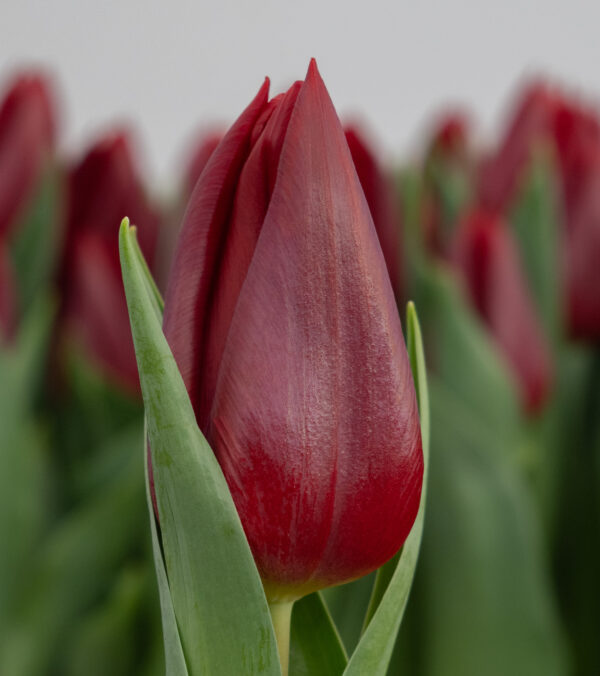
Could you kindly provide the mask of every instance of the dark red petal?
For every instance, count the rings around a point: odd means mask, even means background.
[[[42,76],[33,73],[19,76],[12,85],[0,108],[0,236],[5,235],[17,222],[22,210],[33,196],[42,169],[53,147],[55,122],[53,107],[48,84]]]
[[[70,185],[68,223],[67,229],[69,238],[76,238],[79,233],[90,232],[103,237],[107,244],[114,245],[120,223],[126,215],[137,228],[140,246],[149,263],[153,263],[158,233],[158,216],[150,205],[134,163],[131,138],[127,130],[117,129],[103,137],[91,148],[70,174]],[[114,257],[119,257],[116,249]]]
[[[261,573],[271,585],[321,586],[355,577],[379,566],[400,547],[411,527],[418,508],[423,469],[418,416],[411,374],[394,297],[373,223],[338,118],[313,62],[291,117],[279,163],[277,181],[250,268],[239,297],[222,362],[213,411],[212,444],[226,476]]]
[[[254,129],[252,149],[239,176],[232,212],[228,223],[226,237],[215,276],[210,302],[209,329],[201,357],[202,387],[196,412],[200,426],[207,431],[219,369],[228,331],[242,285],[245,279],[271,198],[286,130],[300,89],[300,83],[296,83],[285,93],[272,100],[259,119]]]
[[[194,406],[197,411],[202,375],[198,355],[203,354],[205,341],[208,333],[207,314],[217,268],[240,171],[250,149],[250,138],[256,120],[267,103],[269,82],[265,81],[255,98],[230,129],[212,155],[196,185],[188,206],[171,269],[166,295],[164,322],[164,330]]]
[[[368,145],[365,138],[356,127],[346,127],[345,134],[356,170],[369,207],[379,239],[395,294],[397,298],[401,298],[401,249],[400,218],[396,205],[393,185],[389,177],[385,175],[375,158],[375,153]]]
[[[96,362],[103,372],[119,384],[134,392],[140,389],[136,361],[123,286],[119,266],[115,266],[114,255],[99,234],[85,233],[78,238],[74,252],[73,273],[65,320],[70,332],[83,346],[89,358]],[[116,237],[112,247],[117,247]]]
[[[505,358],[510,364],[520,392],[524,407],[530,414],[538,411],[547,399],[552,378],[552,370],[549,352],[521,266],[518,251],[509,231],[499,219],[484,212],[475,212],[469,216],[457,234],[455,258],[465,277],[470,294],[473,301]]]

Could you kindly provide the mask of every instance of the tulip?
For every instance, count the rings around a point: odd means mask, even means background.
[[[269,101],[267,81],[213,153],[197,183],[187,209],[166,293],[164,329],[192,402],[199,425],[213,449],[226,478],[270,602],[286,603],[317,589],[351,580],[376,569],[399,550],[410,530],[418,510],[423,471],[420,429],[413,382],[391,284],[373,223],[342,128],[313,60],[306,78]]]
[[[466,114],[452,110],[439,119],[434,126],[425,159],[425,178],[422,222],[424,239],[427,249],[434,254],[441,257],[447,257],[450,244],[458,220],[470,198],[469,123]]]
[[[505,135],[496,152],[484,160],[479,170],[479,197],[483,206],[489,210],[503,211],[507,209],[514,198],[523,178],[524,172],[532,157],[532,152],[539,143],[548,143],[549,138],[548,133],[551,126],[555,103],[555,94],[545,83],[536,81],[527,86],[518,102]]]
[[[440,153],[446,156],[457,157],[464,155],[466,151],[468,143],[468,134],[469,122],[466,115],[459,111],[452,111],[446,113],[437,123],[433,131],[430,149],[430,154],[435,154]]]
[[[530,414],[535,414],[541,409],[548,396],[552,378],[549,351],[522,271],[518,252],[510,231],[500,218],[480,209],[470,213],[460,227],[454,245],[454,260],[462,274],[472,303],[487,326],[502,355],[510,365],[525,411]]]
[[[599,185],[598,170],[600,155],[600,123],[595,112],[574,98],[541,82],[536,82],[526,89],[498,152],[481,167],[480,196],[484,204],[491,208],[505,210],[514,198],[519,182],[536,146],[542,143],[554,147],[562,194],[562,212],[564,219],[562,234],[562,272],[566,315],[570,334],[576,337],[594,340],[600,339],[600,312],[598,300],[596,271],[600,265],[600,213],[596,194]]]
[[[34,194],[53,148],[55,137],[55,114],[48,81],[40,74],[32,72],[19,75],[9,86],[8,90],[0,106],[0,237],[4,237],[15,227]]]
[[[130,391],[138,392],[139,386],[135,355],[129,326],[127,309],[121,280],[117,241],[118,226],[123,217],[128,214],[138,227],[140,245],[147,259],[152,262],[155,253],[158,231],[158,215],[147,200],[133,161],[131,143],[125,132],[116,131],[99,140],[70,172],[68,179],[67,242],[62,269],[61,286],[63,298],[62,318],[66,333],[83,347],[85,352],[108,378]]]
[[[376,153],[358,127],[349,125],[345,127],[345,135],[358,176],[368,204],[383,253],[394,292],[399,300],[402,296],[402,260],[400,224],[400,216],[396,201],[393,183],[390,176],[387,176],[376,158]]]
[[[16,323],[16,293],[11,264],[6,249],[0,239],[0,345],[8,342],[14,335]]]

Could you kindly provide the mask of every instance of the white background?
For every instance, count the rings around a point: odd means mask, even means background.
[[[519,3],[514,0],[449,2],[384,0],[311,1],[258,0],[132,1],[0,0],[0,76],[3,80],[10,68],[23,63],[44,64],[55,73],[63,91],[63,145],[72,151],[99,130],[118,120],[132,119],[138,127],[148,176],[163,187],[175,185],[177,165],[188,140],[201,123],[234,118],[249,101],[266,75],[270,75],[275,93],[305,74],[309,58],[314,55],[339,112],[362,114],[379,140],[395,158],[417,150],[428,121],[445,104],[463,103],[471,109],[481,137],[490,137],[520,77],[531,72],[549,73],[594,96],[600,93],[600,3],[543,1]]]

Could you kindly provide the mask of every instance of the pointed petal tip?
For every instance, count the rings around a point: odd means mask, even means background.
[[[315,57],[312,57],[310,60],[306,78],[307,81],[313,78],[319,78],[320,80],[320,75]]]
[[[261,96],[267,99],[269,94],[270,84],[270,80],[269,76],[265,76],[264,80],[257,94],[257,97]]]

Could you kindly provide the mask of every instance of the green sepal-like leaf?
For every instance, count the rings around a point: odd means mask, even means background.
[[[332,619],[320,593],[316,592],[305,597],[294,604],[291,629],[290,672],[290,676],[341,676],[347,663],[347,657],[343,646]]]
[[[382,585],[376,582],[374,592],[377,596],[371,605],[371,618],[344,672],[344,676],[385,676],[389,664],[398,631],[408,599],[416,567],[423,530],[429,458],[429,405],[424,355],[420,328],[414,304],[409,303],[407,310],[407,323],[408,349],[419,406],[424,459],[424,469],[423,486],[419,510],[413,527],[404,545],[386,589],[382,593]],[[387,577],[390,571],[384,566],[379,575]]]
[[[170,592],[188,670],[190,676],[209,674],[280,675],[280,668],[272,623],[259,575],[226,482],[215,456],[198,427],[186,389],[161,327],[157,312],[157,299],[151,292],[129,224],[126,218],[122,223],[119,238],[123,275],[145,407],[164,556]]]

